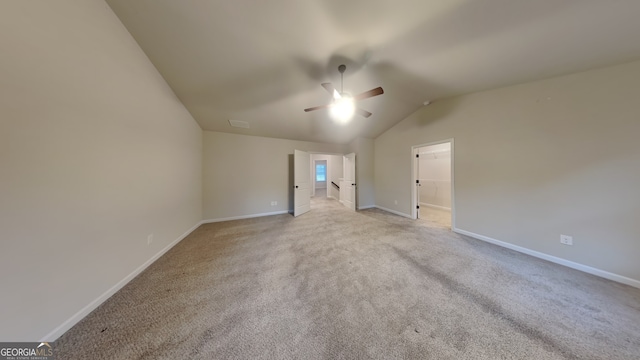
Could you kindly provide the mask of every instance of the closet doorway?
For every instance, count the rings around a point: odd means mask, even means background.
[[[412,200],[413,218],[426,222],[431,226],[449,228],[454,227],[453,192],[453,139],[413,146],[412,151],[413,163]]]

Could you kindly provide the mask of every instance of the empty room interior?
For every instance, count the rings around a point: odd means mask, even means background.
[[[510,1],[506,0],[292,1],[61,0],[0,2],[0,329],[0,342],[48,343],[58,359],[631,359],[640,359],[640,75],[640,2],[585,0]]]

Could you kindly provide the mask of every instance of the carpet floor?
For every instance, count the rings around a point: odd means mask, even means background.
[[[439,227],[449,229],[451,229],[451,211],[442,209],[434,208],[423,205],[420,206],[419,221],[426,222],[425,226],[432,227]]]
[[[444,228],[396,216],[377,209],[350,212],[333,199],[314,198],[311,212],[297,218],[282,215],[202,225],[55,342],[56,359],[640,359],[640,290],[463,236]]]

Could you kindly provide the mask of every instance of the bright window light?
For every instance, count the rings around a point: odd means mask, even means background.
[[[326,181],[326,165],[322,164],[316,164],[316,181],[322,182]]]

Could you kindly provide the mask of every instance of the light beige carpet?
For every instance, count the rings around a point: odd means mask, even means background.
[[[425,226],[434,227],[440,227],[444,228],[451,229],[451,211],[442,209],[435,208],[423,205],[420,206],[419,221],[425,222]]]
[[[311,212],[297,218],[283,215],[203,225],[53,344],[59,359],[640,359],[640,289],[632,288],[462,236],[378,210],[350,212],[332,199],[314,199]]]

